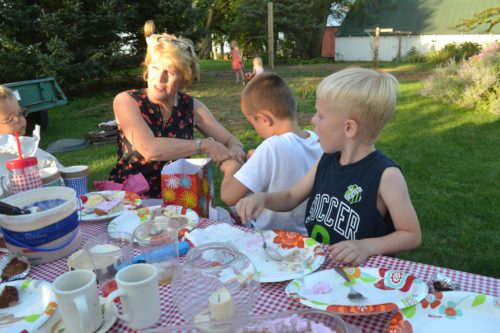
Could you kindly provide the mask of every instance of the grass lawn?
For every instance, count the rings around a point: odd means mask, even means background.
[[[423,230],[423,244],[419,249],[401,254],[402,258],[500,278],[500,269],[497,252],[500,247],[499,205],[500,191],[500,120],[498,116],[441,104],[418,94],[423,85],[421,80],[432,70],[427,64],[383,64],[381,68],[394,74],[400,80],[401,88],[396,114],[381,135],[377,147],[401,165]],[[261,140],[242,116],[239,109],[239,96],[243,87],[234,84],[234,75],[230,69],[230,63],[222,61],[202,61],[202,81],[191,86],[188,92],[205,103],[225,126],[245,143],[247,149],[256,147]],[[83,138],[86,133],[96,129],[97,123],[113,119],[112,100],[118,91],[109,91],[72,100],[65,106],[50,110],[50,126],[43,134],[41,147],[45,148],[49,143],[62,138]],[[332,72],[351,65],[370,67],[369,63],[322,63],[309,65],[277,66],[274,70],[287,79],[297,97],[299,109],[299,121],[302,126],[311,128],[310,119],[314,113],[314,101],[315,87],[323,77]],[[106,178],[116,159],[116,147],[111,145],[89,147],[75,152],[55,154],[64,165],[88,164],[91,171],[91,180],[102,180]],[[216,175],[216,187],[220,182],[220,174]],[[136,81],[129,88],[138,88]]]

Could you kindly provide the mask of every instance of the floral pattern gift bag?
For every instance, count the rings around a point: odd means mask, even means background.
[[[161,172],[161,184],[163,205],[179,205],[184,207],[193,209],[201,217],[208,217],[209,211],[209,206],[213,207],[214,192],[212,167],[211,159],[207,158],[199,158],[195,159],[180,159],[168,164],[164,166]]]

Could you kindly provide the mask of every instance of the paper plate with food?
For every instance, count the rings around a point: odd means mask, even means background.
[[[127,232],[132,234],[135,228],[141,224],[141,223],[151,221],[154,216],[163,215],[176,220],[179,224],[179,238],[182,239],[185,233],[195,228],[199,221],[199,215],[193,210],[182,206],[171,205],[164,207],[158,206],[144,207],[128,211],[112,220],[108,225],[108,232],[122,231]]]
[[[419,303],[427,295],[428,289],[426,283],[414,275],[397,270],[382,268],[358,267],[344,267],[343,270],[348,277],[354,289],[364,295],[366,299],[358,300],[350,300],[347,296],[350,290],[349,284],[334,269],[322,270],[292,281],[288,285],[285,290],[287,294],[303,304],[316,309],[329,311],[345,315],[367,315],[390,312],[400,309],[407,308]]]
[[[318,269],[323,263],[325,259],[325,253],[320,243],[306,235],[294,232],[278,230],[265,230],[263,233],[267,243],[271,245],[284,259],[279,261],[273,260],[264,252],[262,239],[259,234],[253,231],[245,231],[241,229],[225,223],[221,223],[202,229],[196,229],[186,235],[186,238],[195,246],[201,245],[210,242],[226,242],[233,245],[251,260],[259,274],[260,282],[277,282],[291,280],[311,273]]]
[[[49,282],[40,280],[19,280],[5,283],[0,286],[0,331],[5,332],[34,332],[50,318],[54,313],[57,307],[56,299]]]
[[[81,207],[80,209],[82,221],[100,221],[107,220],[120,215],[129,210],[137,208],[142,203],[140,196],[137,194],[130,192],[114,190],[115,191],[109,191],[91,192],[84,195],[80,196]]]

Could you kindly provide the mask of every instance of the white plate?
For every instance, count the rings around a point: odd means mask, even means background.
[[[110,221],[107,228],[108,232],[113,232],[118,231],[127,232],[133,235],[133,232],[140,224],[151,220],[151,216],[155,209],[162,207],[160,206],[151,206],[128,211]],[[173,216],[185,216],[188,220],[188,224],[179,230],[179,237],[182,237],[187,232],[195,228],[199,221],[199,216],[194,210],[187,208],[187,209],[181,206],[170,205],[165,207],[165,209],[169,210]]]
[[[408,273],[382,268],[353,267],[344,269],[352,281],[355,290],[363,294],[367,299],[353,302],[346,298],[349,291],[349,285],[341,276],[332,269],[320,271],[290,282],[286,288],[286,293],[305,305],[313,308],[335,312],[344,315],[361,315],[383,313],[405,308],[417,304],[427,295],[428,289],[426,284],[420,279]]]
[[[90,192],[80,197],[80,201],[81,209],[80,207],[81,219],[83,221],[104,221],[113,218],[122,214],[128,210],[134,209],[141,204],[141,200],[139,195],[130,192],[120,191],[101,191],[97,192]],[[92,208],[94,207],[89,207],[87,203],[83,202],[84,201],[82,197],[87,197],[92,194],[99,194],[109,199],[117,200],[118,199],[123,199],[123,208],[122,210],[104,215],[98,215],[91,213],[86,212],[86,209]]]
[[[16,286],[19,296],[19,303],[11,307],[0,309],[0,331],[5,332],[33,332],[39,327],[46,322],[49,317],[53,315],[57,307],[56,299],[49,282],[40,280],[19,280],[5,283],[0,286],[0,294],[6,286]]]
[[[103,322],[100,328],[93,333],[104,333],[108,331],[114,324],[117,318],[111,308],[106,303],[106,298],[100,297],[101,310],[103,314]],[[66,332],[64,324],[62,320],[61,314],[59,309],[57,309],[56,313],[41,327],[37,331],[37,333],[54,333],[52,332],[62,333]]]
[[[423,332],[429,333],[442,332],[451,332],[455,333],[468,332],[498,332],[500,327],[500,298],[493,297],[482,294],[462,291],[448,291],[428,294],[424,300],[418,304],[408,308],[398,311],[391,319],[389,327],[387,332],[399,333],[410,332],[418,333]]]
[[[274,246],[286,259],[280,262],[269,259],[262,247],[262,240],[257,232],[246,232],[227,224],[218,224],[202,229],[197,229],[187,235],[187,237],[195,246],[211,242],[226,242],[233,245],[250,259],[254,265],[259,275],[260,282],[278,282],[291,280],[308,274],[318,269],[323,263],[325,259],[325,253],[320,243],[313,239],[298,233],[286,231],[275,231],[267,230],[263,231],[266,241]],[[296,255],[292,259],[292,254]]]

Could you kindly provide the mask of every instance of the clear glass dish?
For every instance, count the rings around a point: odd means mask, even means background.
[[[314,333],[316,332],[327,333],[326,328],[335,333],[351,333],[362,332],[351,325],[345,323],[342,318],[334,313],[315,309],[304,309],[306,310],[289,311],[272,314],[258,315],[252,315],[244,319],[245,323],[235,331],[229,330],[230,332],[239,333],[269,332],[273,333],[278,332],[297,332]],[[233,318],[233,320],[225,321],[211,321],[209,322],[175,326],[151,328],[140,332],[147,333],[187,332],[205,333],[220,332],[225,332],[227,327],[234,327],[234,322],[239,320],[239,318]],[[302,327],[308,327],[304,330],[293,330],[288,324],[298,324]],[[321,326],[322,330],[315,330],[316,325]],[[269,328],[268,332],[263,328]]]

